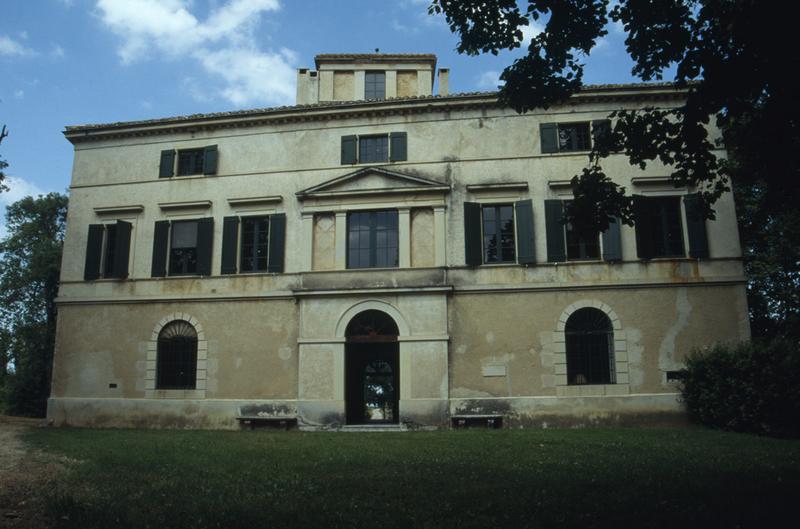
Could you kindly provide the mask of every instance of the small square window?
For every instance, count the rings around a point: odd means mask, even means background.
[[[387,162],[389,158],[389,140],[388,135],[383,135],[379,136],[359,137],[359,163]]]
[[[590,130],[590,126],[589,122],[584,122],[580,123],[558,123],[558,148],[559,152],[579,151],[586,151],[591,149]]]
[[[204,170],[204,149],[196,149],[182,150],[178,151],[178,160],[177,175],[182,176],[198,174],[203,174]]]

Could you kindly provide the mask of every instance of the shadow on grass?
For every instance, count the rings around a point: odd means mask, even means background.
[[[494,527],[730,527],[765,526],[793,518],[800,492],[800,443],[696,429],[664,430],[619,429],[433,432],[364,434],[50,429],[30,431],[26,440],[37,448],[77,459],[63,483],[49,494],[48,504],[61,528],[156,527],[232,528],[279,527],[483,528]]]

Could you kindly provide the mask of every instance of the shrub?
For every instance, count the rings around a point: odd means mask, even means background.
[[[692,352],[688,358],[682,386],[682,393],[690,418],[694,421],[714,428],[782,437],[800,437],[800,347],[797,342],[786,339],[776,339],[771,341],[757,342],[745,342],[735,345],[718,345],[711,348]]]

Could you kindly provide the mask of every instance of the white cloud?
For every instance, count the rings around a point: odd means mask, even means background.
[[[544,31],[544,26],[538,22],[530,21],[528,26],[523,26],[521,29],[523,36],[520,42],[525,49],[530,44],[531,40],[537,36]]]
[[[500,72],[493,70],[489,70],[480,75],[477,81],[476,85],[479,89],[486,90],[497,90],[501,82],[499,78],[500,76]]]
[[[4,182],[10,190],[0,193],[0,239],[4,238],[8,235],[5,220],[6,207],[11,204],[27,196],[36,196],[45,194],[45,192],[33,183],[18,177],[12,177],[7,174]]]
[[[62,58],[65,56],[65,52],[63,48],[59,45],[55,44],[52,49],[50,53],[52,57],[58,58]]]
[[[164,55],[172,59],[190,58],[200,63],[209,74],[223,81],[224,85],[218,94],[239,106],[256,103],[285,104],[292,102],[295,92],[295,71],[292,65],[297,59],[291,50],[266,51],[259,48],[256,41],[256,30],[263,13],[278,11],[280,6],[279,0],[231,0],[213,10],[203,22],[191,12],[192,3],[188,0],[97,0],[97,13],[104,24],[123,40],[118,53],[124,64]]]
[[[0,56],[19,56],[19,57],[36,55],[35,51],[24,46],[23,45],[7,36],[0,35]]]
[[[24,98],[25,93],[24,90],[20,89],[18,89],[14,91],[14,94],[13,94],[16,99],[20,99]]]

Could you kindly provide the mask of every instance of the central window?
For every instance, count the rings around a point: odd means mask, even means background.
[[[370,100],[380,100],[385,99],[385,72],[365,72],[365,99]]]
[[[193,274],[197,274],[198,254],[198,221],[177,221],[172,223],[170,251],[169,266],[169,275]]]
[[[566,251],[568,260],[592,260],[600,258],[600,249],[599,234],[587,236],[583,235],[577,230],[573,228],[572,224],[568,223],[565,227]],[[566,201],[563,206],[566,208],[570,202]]]
[[[201,149],[178,150],[178,160],[177,175],[182,176],[198,174],[203,174],[204,170],[204,149],[200,148]]]
[[[483,262],[487,264],[496,263],[516,263],[516,254],[514,228],[514,209],[512,204],[506,205],[483,205],[482,210],[483,238],[483,251],[484,257]]]
[[[359,163],[386,162],[389,160],[389,138],[388,134],[377,136],[373,136],[359,137]]]
[[[240,272],[245,272],[266,271],[268,266],[269,217],[245,217],[241,219],[242,225],[240,266]]]
[[[399,263],[398,222],[398,214],[396,210],[383,210],[381,211],[355,212],[348,215],[348,242],[347,267],[352,269],[359,268],[376,268],[397,267]]]
[[[636,223],[637,239],[648,241],[651,246],[651,257],[657,258],[672,257],[684,257],[683,232],[681,217],[680,197],[674,196],[666,197],[638,197],[635,205],[637,216]]]

